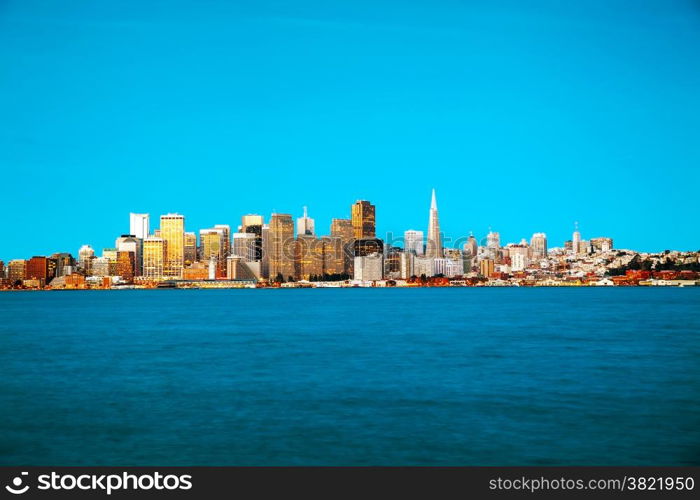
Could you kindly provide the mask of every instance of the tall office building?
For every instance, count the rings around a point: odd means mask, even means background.
[[[476,239],[471,233],[467,241],[464,246],[464,250],[465,254],[467,254],[472,257],[476,257],[478,250],[478,245]]]
[[[197,261],[197,240],[196,233],[192,232],[184,232],[184,255],[185,265],[187,266]]]
[[[179,214],[167,214],[160,217],[160,237],[165,241],[165,259],[163,269],[163,273],[165,277],[178,279],[182,277],[184,266],[184,216]]]
[[[334,218],[331,222],[331,236],[340,238],[345,242],[350,242],[354,237],[354,233],[353,224],[351,219],[344,219]]]
[[[234,233],[233,236],[232,251],[232,255],[239,257],[242,261],[249,262],[259,260],[256,258],[257,252],[256,254],[257,235],[253,233]]]
[[[248,214],[243,216],[242,217],[242,222],[239,231],[243,233],[250,233],[256,235],[255,248],[255,254],[256,256],[254,260],[263,260],[263,231],[264,221],[263,216],[255,214]]]
[[[532,258],[536,259],[547,258],[547,238],[545,233],[534,233],[530,241],[530,245],[532,254]]]
[[[167,244],[165,240],[161,238],[153,236],[148,236],[143,243],[143,276],[148,279],[158,280],[164,278],[164,265],[166,257],[166,248]]]
[[[493,249],[496,250],[500,249],[500,234],[497,232],[490,231],[487,235],[487,248]]]
[[[321,238],[323,246],[323,273],[329,275],[339,275],[347,272],[345,266],[345,257],[344,244],[341,238],[332,236],[325,236]]]
[[[352,222],[354,235],[354,239],[373,238],[376,236],[375,206],[368,201],[359,200],[351,206]]]
[[[270,278],[274,280],[280,277],[286,281],[290,278],[295,276],[295,267],[294,263],[295,257],[294,223],[291,215],[273,213],[269,223],[269,230],[267,248],[269,263],[268,273]]]
[[[74,267],[74,260],[71,254],[63,252],[59,252],[51,255],[50,259],[55,262],[56,266],[55,277],[63,276],[72,274]],[[1,272],[0,275],[1,278]]]
[[[415,255],[422,256],[424,253],[424,242],[423,240],[424,236],[422,231],[412,230],[408,230],[404,232],[404,251],[408,253],[412,253]]]
[[[7,268],[8,267],[7,273],[9,282],[13,285],[17,282],[26,279],[26,267],[27,261],[23,259],[15,259],[8,262]]]
[[[94,249],[89,245],[83,245],[79,250],[78,255],[78,259],[79,267],[84,271],[86,275],[90,275],[92,258],[93,260],[95,256]]]
[[[432,258],[442,258],[443,256],[442,239],[440,231],[435,189],[432,190],[431,204],[429,214],[429,222],[426,255]]]
[[[229,225],[221,224],[214,225],[214,229],[221,230],[222,232],[222,238],[224,258],[225,257],[231,254],[231,230]]]
[[[135,253],[131,251],[117,251],[117,264],[116,275],[120,276],[126,283],[132,283],[134,279],[136,263]]]
[[[494,232],[490,230],[487,236],[486,257],[491,260],[500,261],[500,235],[498,232]]]
[[[383,255],[379,253],[368,255],[355,257],[354,262],[354,272],[353,277],[355,280],[368,281],[377,281],[383,279]]]
[[[118,252],[132,252],[134,255],[134,263],[133,276],[142,276],[143,261],[142,248],[143,240],[132,235],[123,235],[116,239],[115,246]]]
[[[303,208],[303,216],[297,219],[297,235],[302,235],[311,236],[315,235],[314,226],[314,219],[308,217],[307,207],[305,205]]]
[[[148,237],[150,229],[149,227],[150,223],[150,219],[149,214],[144,214],[130,213],[130,230],[129,234],[133,235],[137,238],[144,239]]]
[[[480,262],[479,268],[480,270],[480,275],[484,277],[490,277],[494,272],[495,268],[495,264],[494,260],[490,259],[485,259]]]
[[[199,234],[200,246],[199,255],[202,262],[206,263],[215,262],[216,276],[220,277],[225,275],[226,269],[226,238],[227,234],[225,228],[216,227],[209,229],[202,229]]]
[[[334,218],[331,222],[331,237],[338,238],[342,241],[343,259],[344,259],[343,272],[351,276],[353,275],[354,257],[353,247],[354,233],[352,219],[346,219]]]
[[[44,280],[46,283],[53,278],[50,267],[49,260],[47,257],[41,256],[35,256],[27,261],[25,273],[26,275],[26,279],[31,279]]]
[[[312,277],[317,277],[322,276],[323,272],[324,257],[323,252],[323,242],[314,236],[302,234],[297,236],[295,248],[295,275],[297,279],[308,280]]]

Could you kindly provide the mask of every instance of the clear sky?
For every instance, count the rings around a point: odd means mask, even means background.
[[[294,1],[128,1],[0,0],[0,166],[3,183],[0,260],[78,249],[85,242],[100,251],[128,229],[128,212],[184,213],[188,231],[223,223],[238,226],[241,214],[281,212],[300,216],[306,204],[320,234],[327,234],[331,217],[347,217],[356,198],[377,204],[377,232],[427,229],[431,187],[437,190],[442,230],[453,239],[473,232],[481,239],[491,226],[506,243],[546,231],[550,246],[561,246],[579,220],[583,238],[611,236],[618,248],[700,250],[698,199],[700,160],[700,3],[689,0],[630,1],[410,0]]]

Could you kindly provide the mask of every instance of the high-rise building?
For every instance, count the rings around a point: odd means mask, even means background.
[[[106,259],[108,263],[108,270],[107,275],[111,276],[117,274],[117,248],[104,248],[102,252],[102,258]]]
[[[255,260],[263,260],[263,233],[264,221],[263,216],[255,214],[247,214],[242,217],[242,222],[238,232],[256,234],[255,247]]]
[[[51,254],[50,259],[55,262],[56,268],[55,272],[55,276],[63,276],[72,274],[74,267],[75,262],[74,259],[70,253],[62,252]]]
[[[331,236],[341,238],[341,240],[345,242],[349,242],[354,239],[354,234],[353,223],[351,219],[346,219],[334,218],[331,222]]]
[[[238,232],[240,233],[233,233],[232,255],[238,257],[243,261],[250,262],[258,260],[257,257],[257,244],[258,236],[253,233],[246,233]]]
[[[268,246],[269,262],[269,275],[270,279],[275,280],[281,277],[285,281],[295,276],[295,264],[294,266],[295,254],[294,223],[291,215],[274,213],[271,217],[269,224]]]
[[[408,230],[404,232],[404,250],[405,252],[420,256],[424,255],[424,240],[423,242],[424,235],[422,231],[412,230]]]
[[[414,276],[414,264],[415,254],[408,252],[402,252],[400,256],[400,279],[408,279]]]
[[[229,225],[221,224],[214,225],[214,229],[221,230],[222,232],[222,241],[223,245],[224,261],[226,256],[230,255],[231,251],[231,230]]]
[[[402,248],[386,245],[384,247],[384,276],[393,279],[400,278]]]
[[[97,257],[92,260],[91,276],[95,276],[104,277],[113,275],[112,270],[115,267],[115,263],[111,262],[108,258],[104,257]],[[116,274],[116,268],[115,271]]]
[[[483,259],[479,264],[480,271],[480,275],[484,277],[490,277],[494,272],[495,268],[495,264],[494,260],[490,259]]]
[[[352,205],[351,209],[353,230],[355,239],[371,238],[375,238],[376,234],[375,219],[375,206],[368,201],[359,200]]]
[[[46,283],[54,276],[50,276],[49,258],[42,256],[35,256],[27,261],[25,273],[26,277],[25,279],[31,279],[42,280]]]
[[[134,263],[133,276],[142,276],[143,258],[142,252],[143,240],[132,235],[123,235],[116,239],[115,245],[118,252],[132,252],[134,255]]]
[[[376,253],[384,254],[384,243],[381,239],[377,238],[364,238],[362,239],[357,239],[353,241],[353,254],[355,257],[359,256],[363,256],[370,255]]]
[[[347,274],[345,263],[345,255],[344,244],[341,238],[332,236],[325,236],[321,238],[323,245],[323,275],[336,275]]]
[[[134,251],[117,251],[117,266],[116,275],[121,277],[124,282],[131,283],[134,281],[136,259]]]
[[[184,216],[179,214],[167,214],[160,217],[160,237],[165,241],[165,259],[163,269],[163,273],[165,277],[170,278],[181,279],[184,266]]]
[[[130,213],[130,230],[129,234],[133,235],[133,236],[142,240],[149,236],[150,226],[150,219],[149,214],[144,214]]]
[[[440,231],[435,189],[432,190],[431,204],[429,214],[429,222],[427,242],[426,256],[434,258],[442,258],[443,256],[442,239]]]
[[[486,257],[491,260],[500,260],[500,234],[497,232],[490,231],[487,235]]]
[[[8,269],[7,271],[8,279],[13,286],[15,284],[19,281],[26,279],[26,260],[22,259],[15,259],[8,262]]]
[[[355,257],[354,262],[354,279],[364,281],[377,281],[383,279],[383,255],[379,253],[368,255]]]
[[[524,271],[529,264],[527,255],[523,253],[518,252],[511,255],[511,269],[513,272]]]
[[[334,218],[331,222],[331,237],[336,237],[340,239],[343,245],[344,263],[343,272],[351,276],[353,275],[354,255],[353,247],[354,233],[353,223],[351,219],[344,219]]]
[[[416,256],[413,260],[414,261],[413,270],[413,275],[420,277],[424,276],[427,277],[431,277],[435,275],[435,258],[423,256],[423,257]]]
[[[263,224],[261,227],[261,233],[260,237],[261,241],[261,250],[260,254],[261,270],[261,276],[264,278],[270,278],[269,269],[269,259],[270,245],[269,228],[269,224]]]
[[[147,279],[158,280],[164,278],[164,265],[166,257],[166,248],[167,244],[164,239],[155,236],[151,236],[144,239],[143,248],[143,277]]]
[[[91,267],[91,262],[95,255],[93,248],[89,245],[83,245],[79,250],[78,254],[79,258],[79,266],[83,271],[86,275],[90,275]]]
[[[530,241],[530,245],[532,253],[532,257],[535,259],[539,259],[547,257],[548,252],[547,249],[547,238],[545,233],[534,233]]]
[[[308,217],[307,207],[305,205],[303,208],[303,216],[297,219],[297,235],[311,236],[315,235],[314,226],[314,219]]]
[[[224,228],[201,229],[199,234],[200,248],[199,253],[201,261],[208,263],[213,261],[216,268],[216,276],[221,277],[226,273],[226,232]]]
[[[184,232],[184,255],[185,265],[188,266],[197,261],[197,238],[195,232]]]
[[[300,234],[297,238],[295,249],[295,275],[297,279],[304,280],[308,280],[312,277],[319,277],[323,275],[323,266],[324,262],[323,247],[323,242],[312,235]]]
[[[473,258],[477,256],[478,248],[478,244],[476,239],[471,233],[467,241],[464,246],[464,252]]]
[[[500,249],[500,234],[497,232],[490,231],[487,235],[487,248],[495,249],[496,250]]]

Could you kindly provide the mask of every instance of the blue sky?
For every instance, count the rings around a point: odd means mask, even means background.
[[[453,239],[473,232],[482,238],[491,226],[506,243],[546,231],[551,246],[561,246],[579,220],[583,237],[612,236],[618,248],[699,250],[697,198],[700,162],[700,3],[691,1],[387,1],[123,1],[119,2],[0,0],[0,162],[3,184],[0,260],[62,251],[76,252],[84,242],[103,249],[128,229],[128,212],[184,213],[188,231],[224,222],[236,227],[243,213],[287,212],[299,217],[305,204],[321,233],[327,233],[331,217],[347,217],[352,201],[367,198],[377,205],[378,233],[427,228],[431,188],[436,187],[443,231]]]

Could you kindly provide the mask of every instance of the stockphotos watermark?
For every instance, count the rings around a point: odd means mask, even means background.
[[[36,476],[36,484],[32,484],[28,472],[22,472],[16,476],[4,488],[9,492],[15,495],[21,495],[30,490],[49,491],[68,491],[75,490],[103,492],[110,496],[115,491],[125,490],[138,491],[160,490],[164,491],[183,490],[190,490],[192,486],[192,476],[187,474],[180,475],[170,474],[164,475],[159,472],[140,474],[133,474],[126,472],[115,474],[61,474],[53,472]]]

